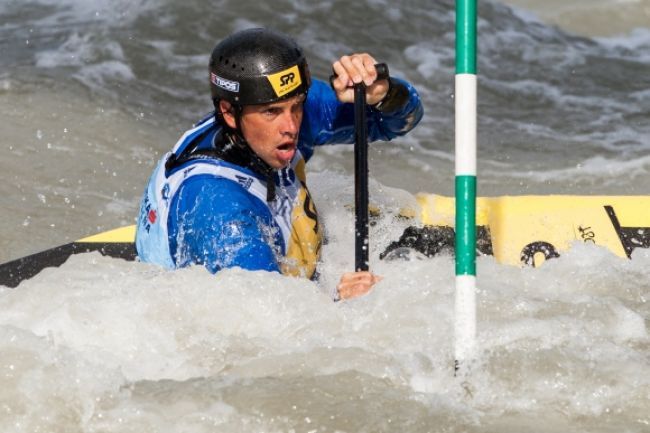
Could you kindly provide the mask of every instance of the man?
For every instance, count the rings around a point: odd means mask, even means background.
[[[336,76],[329,84],[311,78],[303,52],[293,40],[284,34],[266,29],[250,29],[232,34],[217,45],[210,58],[210,85],[215,111],[182,136],[171,151],[162,158],[152,175],[142,200],[136,236],[136,246],[140,260],[174,268],[200,263],[213,273],[225,268],[238,266],[245,269],[275,271],[285,274],[310,278],[315,277],[322,237],[316,210],[306,185],[305,162],[313,155],[314,146],[337,143],[352,143],[354,139],[353,85],[362,81],[367,85],[368,140],[389,140],[410,131],[422,118],[422,107],[416,91],[406,82],[395,78],[376,80],[375,61],[369,54],[355,54],[342,57],[332,65]],[[379,278],[369,272],[352,272],[343,275],[337,288],[341,300],[365,294]]]

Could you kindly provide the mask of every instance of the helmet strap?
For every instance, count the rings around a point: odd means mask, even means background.
[[[216,120],[229,135],[237,135],[240,140],[236,140],[245,142],[241,126],[241,121],[243,110],[243,106],[236,104],[229,103],[232,110],[231,114],[233,115],[235,122],[235,129],[231,128],[225,120],[223,113],[220,106],[220,102],[221,100],[217,98],[213,98],[213,102],[215,109],[215,116]]]
[[[222,139],[215,142],[216,146],[216,156],[226,161],[248,168],[264,177],[267,185],[267,202],[273,202],[276,197],[275,170],[258,156],[253,150],[243,136],[241,128],[241,121],[242,107],[233,105],[236,125],[236,129],[230,128],[223,118],[223,115],[219,109],[215,110],[215,115],[222,127]],[[216,107],[219,107],[217,102]]]

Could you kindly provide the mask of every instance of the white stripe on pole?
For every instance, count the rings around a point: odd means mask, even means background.
[[[469,360],[473,358],[475,354],[476,340],[476,298],[475,293],[476,277],[471,275],[458,275],[456,279],[455,314],[455,342],[454,353],[456,362],[461,362]]]
[[[455,173],[457,176],[462,175],[476,176],[477,140],[477,76],[474,74],[456,74],[455,79],[455,141],[456,145],[455,150]]]

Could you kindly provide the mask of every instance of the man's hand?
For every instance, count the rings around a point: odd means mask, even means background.
[[[375,275],[368,271],[361,271],[357,272],[344,273],[337,287],[339,297],[341,300],[354,298],[365,294],[369,292],[374,284],[380,281],[383,277]]]
[[[377,63],[373,57],[366,53],[355,54],[342,56],[340,59],[333,63],[333,71],[337,76],[331,83],[337,95],[337,97],[341,102],[350,103],[354,102],[354,85],[363,82],[366,86],[366,101],[368,105],[373,105],[379,103],[386,95],[389,89],[389,83],[387,79],[377,81],[377,73],[374,65]]]

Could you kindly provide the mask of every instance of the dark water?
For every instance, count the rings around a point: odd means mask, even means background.
[[[217,40],[235,30],[252,26],[272,26],[292,34],[305,47],[315,77],[328,77],[331,62],[343,53],[365,50],[389,64],[393,73],[416,83],[424,100],[426,116],[418,130],[400,142],[374,146],[370,170],[382,184],[407,190],[453,194],[453,136],[454,14],[452,1],[411,1],[394,4],[382,1],[342,2],[283,1],[264,4],[236,1],[219,2],[146,0],[130,1],[105,0],[93,2],[71,1],[3,2],[0,35],[3,124],[5,156],[2,168],[10,182],[2,187],[9,206],[20,203],[7,228],[22,238],[26,233],[21,225],[55,209],[73,217],[68,203],[46,203],[24,190],[24,172],[34,173],[47,198],[57,191],[79,206],[96,209],[107,205],[107,196],[125,205],[109,211],[113,216],[89,215],[80,221],[85,233],[132,220],[138,196],[154,160],[173,143],[180,132],[211,108],[206,81],[207,55]],[[599,39],[577,36],[547,25],[498,3],[479,2],[479,193],[483,195],[566,193],[585,194],[645,194],[647,181],[650,98],[650,36],[648,28],[634,30],[626,36]],[[350,173],[349,152],[329,149],[319,153],[312,166]],[[58,177],[68,163],[104,176],[95,186],[88,176]],[[54,235],[78,237],[79,227],[69,227],[58,220],[38,222],[59,225]],[[129,126],[114,128],[112,115],[121,117]],[[20,248],[15,254],[4,253],[6,259],[27,251],[9,241],[9,249]],[[43,171],[38,164],[57,161]],[[80,198],[69,196],[72,189]]]
[[[426,117],[414,133],[399,142],[374,146],[370,170],[381,184],[412,192],[425,191],[453,195],[453,136],[454,14],[452,1],[410,1],[397,4],[380,1],[346,2],[284,1],[260,4],[244,1],[103,1],[6,1],[1,5],[0,46],[4,148],[3,171],[8,182],[2,188],[9,207],[19,204],[9,217],[6,231],[21,239],[32,229],[38,246],[132,221],[140,191],[155,159],[171,146],[180,132],[211,108],[206,81],[207,55],[218,39],[235,30],[252,26],[273,26],[294,35],[307,51],[313,74],[318,77],[328,77],[331,62],[343,53],[365,50],[389,64],[392,72],[417,84],[425,103]],[[498,3],[479,2],[479,193],[483,195],[569,193],[582,194],[645,194],[648,178],[648,117],[650,110],[650,30],[642,28],[623,36],[600,39],[578,36],[537,21],[526,14]],[[318,154],[311,167],[350,173],[350,152],[328,149]],[[15,257],[27,252],[23,242],[13,242],[10,235],[3,258]],[[110,206],[107,199],[120,204],[97,215],[91,212],[78,219],[79,206],[94,209]],[[47,220],[53,208],[71,218],[68,224],[57,217]],[[43,235],[30,222],[57,227]],[[33,180],[43,191],[41,197],[26,190]],[[92,180],[67,166],[90,171],[99,178]],[[115,126],[117,116],[125,125]]]

